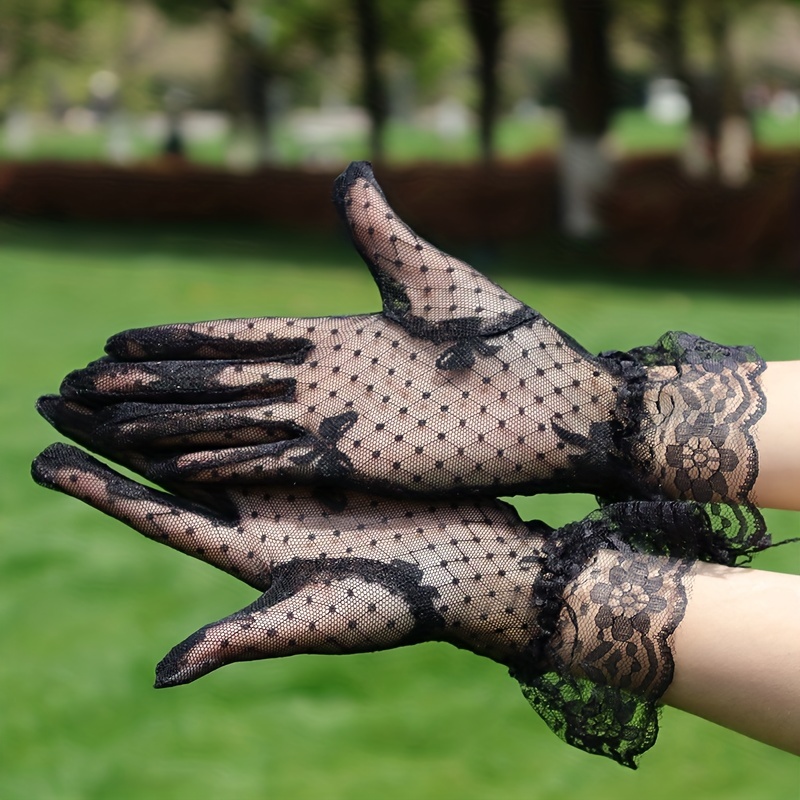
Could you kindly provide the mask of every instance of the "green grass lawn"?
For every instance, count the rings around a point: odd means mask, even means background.
[[[153,666],[170,647],[200,626],[248,603],[255,593],[215,570],[153,543],[76,501],[38,488],[29,478],[30,459],[57,436],[32,408],[37,395],[56,390],[63,374],[99,356],[106,336],[124,328],[169,321],[267,314],[329,314],[378,309],[378,297],[366,271],[342,241],[231,229],[117,228],[0,222],[1,374],[0,615],[4,656],[0,662],[0,796],[5,800],[91,800],[231,798],[448,798],[668,800],[681,796],[718,800],[797,797],[797,759],[675,710],[664,710],[662,736],[636,773],[571,749],[549,733],[501,667],[450,647],[433,644],[373,655],[314,657],[233,665],[185,688],[152,691]],[[729,343],[755,343],[767,359],[798,358],[798,296],[791,286],[780,284],[719,286],[720,282],[665,276],[653,280],[600,273],[588,262],[573,271],[552,247],[538,260],[528,252],[461,252],[594,351],[653,342],[665,329],[683,329]],[[582,515],[594,505],[583,496],[525,498],[524,513],[558,524]],[[755,565],[800,573],[797,545],[761,555]],[[774,511],[768,517],[777,538],[800,535],[800,514]]]

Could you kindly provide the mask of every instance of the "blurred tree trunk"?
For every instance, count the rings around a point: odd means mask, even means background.
[[[269,48],[268,35],[268,17],[261,20],[265,25],[256,25],[238,10],[235,0],[217,0],[216,5],[221,12],[229,42],[229,64],[231,85],[230,100],[233,114],[245,128],[253,133],[256,139],[256,157],[259,162],[269,161],[273,155],[273,122],[269,98],[276,75],[274,60]]]
[[[613,109],[613,91],[608,33],[610,16],[607,0],[562,0],[560,6],[567,39],[567,76],[564,107],[566,128],[561,153],[561,179],[563,226],[568,234],[582,238],[592,237],[600,231],[600,223],[595,206],[597,195],[607,187],[612,177],[611,161],[603,149],[602,141],[608,129]]]
[[[499,105],[498,61],[499,61],[503,28],[501,0],[463,0],[470,30],[475,42],[478,54],[478,72],[480,88],[479,121],[479,136],[481,155],[484,161],[488,163],[493,159],[495,147],[494,137]]]
[[[370,119],[370,131],[369,142],[371,157],[376,161],[382,159],[385,153],[385,130],[388,117],[388,97],[380,61],[384,43],[378,8],[376,0],[352,0],[357,26],[357,38],[362,70],[362,80],[363,102]]]
[[[687,62],[684,34],[688,7],[686,0],[662,0],[664,14],[662,24],[656,37],[665,71],[685,85],[690,108],[689,132],[682,154],[683,167],[691,177],[707,178],[716,172],[723,182],[734,185],[745,182],[750,175],[750,154],[752,135],[744,104],[742,87],[730,48],[730,30],[732,6],[729,0],[708,0],[695,10],[700,11],[711,46],[713,60],[710,73],[704,76],[694,75]]]
[[[687,62],[685,40],[687,0],[662,0],[663,17],[661,26],[656,29],[653,39],[666,74],[680,82],[683,86],[689,106],[688,134],[681,152],[681,163],[687,174],[693,177],[703,177],[710,173],[712,166],[710,147],[710,133],[711,119],[714,115],[709,108],[709,91],[692,73]]]
[[[744,103],[743,88],[731,49],[730,34],[732,10],[727,0],[715,0],[707,5],[708,29],[714,55],[718,101],[715,106],[719,116],[715,123],[716,135],[713,141],[713,151],[718,174],[722,182],[729,185],[741,185],[749,179],[751,172],[750,158],[752,143],[752,131]]]
[[[684,32],[684,16],[686,5],[686,0],[662,0],[664,14],[661,28],[656,35],[656,43],[660,50],[661,60],[668,75],[687,84],[687,92],[689,80],[686,59],[686,52]]]

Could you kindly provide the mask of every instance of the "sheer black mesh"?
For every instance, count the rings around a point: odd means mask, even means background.
[[[671,513],[662,507],[680,503],[640,502],[608,506],[580,522],[555,531],[542,522],[522,523],[511,507],[491,499],[410,500],[312,488],[175,486],[176,494],[166,494],[129,480],[74,447],[54,444],[33,463],[36,481],[74,496],[123,521],[150,538],[216,566],[264,592],[252,605],[198,631],[171,651],[157,667],[156,686],[163,687],[189,682],[227,663],[305,653],[336,654],[373,651],[425,641],[444,641],[505,664],[521,684],[525,695],[551,728],[569,743],[629,766],[654,742],[657,731],[657,702],[672,679],[671,636],[686,611],[686,580],[693,561],[635,552],[628,543],[679,553],[682,543],[702,541],[713,528],[704,507],[697,505],[694,516]]]
[[[419,239],[391,211],[367,164],[355,164],[336,182],[335,201],[382,292],[383,313],[339,318],[225,320],[127,331],[109,340],[106,357],[66,377],[61,395],[41,398],[38,409],[61,433],[171,490],[168,495],[130,481],[73,447],[56,444],[34,462],[34,479],[89,503],[154,539],[225,570],[264,593],[254,604],[197,632],[171,651],[157,668],[157,687],[189,682],[229,662],[305,653],[360,653],[431,640],[445,641],[501,662],[518,678],[528,699],[555,732],[570,743],[632,767],[657,734],[657,703],[672,678],[671,636],[684,615],[692,558],[729,564],[769,545],[762,519],[749,501],[758,466],[752,428],[765,409],[758,378],[764,365],[749,348],[725,348],[685,334],[669,334],[653,347],[594,357],[549,322],[471,268]],[[587,491],[604,497],[609,504],[580,523],[555,531],[542,523],[525,524],[493,495],[538,491]]]
[[[655,346],[593,356],[544,318],[461,261],[441,252],[411,231],[391,210],[367,163],[353,164],[337,181],[333,197],[356,246],[377,281],[385,304],[381,314],[313,319],[243,319],[160,326],[118,334],[107,343],[108,357],[68,376],[62,386],[63,397],[100,410],[95,437],[107,448],[140,452],[145,475],[155,481],[319,483],[404,496],[531,494],[537,492],[586,491],[612,501],[665,497],[714,502],[749,502],[757,471],[757,452],[751,431],[766,407],[758,378],[765,365],[751,348],[725,347],[682,333],[667,334]]]

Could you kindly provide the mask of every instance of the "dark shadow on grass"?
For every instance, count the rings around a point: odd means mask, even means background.
[[[142,253],[174,254],[190,262],[191,256],[217,257],[230,269],[258,269],[252,264],[262,258],[342,266],[359,265],[360,261],[344,231],[337,234],[281,229],[265,225],[220,223],[186,224],[99,223],[12,219],[0,219],[0,245],[51,254],[87,252],[107,259],[110,267],[122,252],[128,256],[134,249]],[[697,293],[736,297],[749,296],[766,299],[800,293],[800,281],[781,273],[776,265],[765,264],[756,274],[709,274],[683,267],[630,268],[615,263],[602,242],[579,242],[555,235],[524,241],[518,240],[503,244],[447,243],[440,240],[435,243],[500,282],[503,276],[524,276],[562,284],[594,282],[657,291],[686,287]]]

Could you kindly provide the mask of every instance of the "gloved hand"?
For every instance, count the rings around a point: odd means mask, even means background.
[[[173,649],[156,668],[156,687],[187,683],[227,663],[305,653],[339,654],[372,651],[432,640],[448,642],[505,664],[521,684],[527,698],[555,732],[574,745],[630,766],[654,742],[657,731],[657,702],[672,679],[671,636],[685,614],[687,581],[694,561],[633,552],[623,539],[674,541],[677,549],[687,530],[710,531],[701,508],[686,503],[644,502],[613,505],[579,523],[554,531],[541,522],[522,523],[512,508],[492,499],[421,501],[303,488],[211,486],[177,487],[185,496],[165,494],[121,476],[75,447],[61,444],[49,447],[33,463],[35,481],[83,500],[155,540],[214,565],[264,592],[252,605],[203,628]]]
[[[609,515],[632,531],[637,529],[670,530],[670,536],[659,540],[652,531],[647,539],[628,542],[648,552],[661,553],[730,565],[771,544],[761,513],[747,504],[647,503],[628,502],[609,506]],[[166,443],[160,439],[164,432],[178,427],[188,408],[169,404],[125,404],[93,408],[57,395],[39,398],[37,409],[58,431],[92,451],[146,476],[154,475],[148,454]],[[226,486],[231,486],[229,476],[224,475],[215,482],[213,476],[203,475],[202,479],[160,480],[161,485],[186,497],[197,497],[203,502],[210,492],[214,502],[219,502]],[[132,445],[127,427],[118,423],[120,411],[134,407],[138,417],[136,441]],[[661,522],[653,526],[652,509],[681,509],[669,512],[670,517],[679,512],[682,520],[689,515],[679,527]],[[184,450],[192,447],[193,441],[176,436],[168,440],[172,456],[177,463],[188,457]],[[197,427],[204,427],[204,415],[215,416],[219,411],[216,406],[200,404],[190,409]],[[614,508],[625,508],[626,520],[615,516]],[[700,515],[703,524],[688,519]],[[146,435],[157,437],[160,441],[150,442]],[[639,515],[638,508],[649,509],[643,516]],[[677,530],[683,531],[678,538],[674,537]]]
[[[751,429],[765,409],[758,378],[765,365],[750,347],[724,347],[684,333],[667,334],[655,346],[595,357],[537,313],[465,264],[420,239],[391,211],[367,163],[354,163],[337,180],[333,197],[357,248],[371,270],[383,297],[383,313],[318,319],[247,319],[161,326],[119,333],[107,342],[108,357],[68,376],[61,387],[63,395],[85,406],[104,407],[95,436],[141,453],[144,474],[153,481],[318,483],[411,496],[584,491],[610,499],[687,498],[705,502],[749,500],[757,472],[757,452]]]

